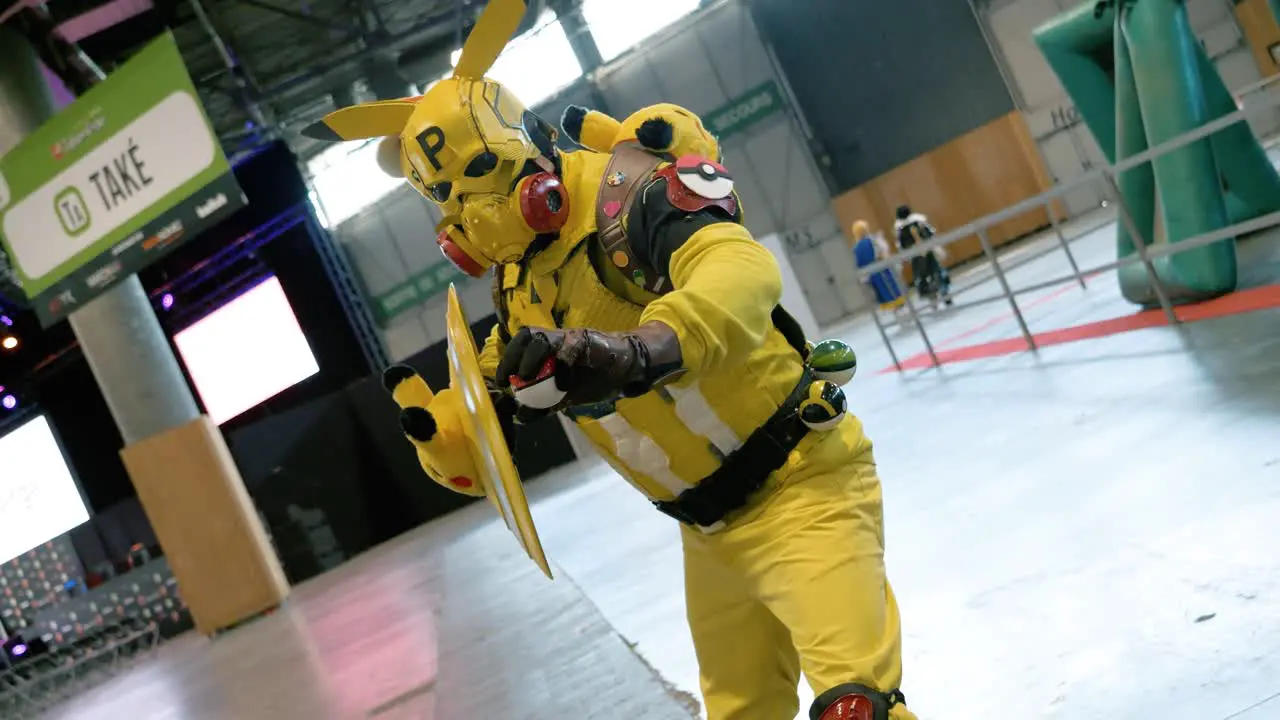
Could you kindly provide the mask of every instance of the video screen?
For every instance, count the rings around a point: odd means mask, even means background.
[[[66,533],[89,520],[89,512],[47,417],[37,416],[0,437],[0,563],[6,562],[40,545]]]
[[[272,276],[175,335],[175,344],[210,418],[217,424],[225,423],[319,372],[318,364],[278,278]]]

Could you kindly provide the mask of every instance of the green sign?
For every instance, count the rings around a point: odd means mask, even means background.
[[[8,256],[14,274],[41,321],[47,327],[246,204],[245,199],[199,101],[173,36],[166,33],[28,137],[0,160],[0,242]]]
[[[723,106],[703,114],[702,118],[706,127],[723,142],[730,137],[785,109],[783,98],[775,81],[769,80],[732,99]]]
[[[468,276],[448,261],[435,264],[373,298],[373,309],[377,322],[384,327],[393,319],[403,313],[420,305],[429,299],[447,290],[449,284]]]

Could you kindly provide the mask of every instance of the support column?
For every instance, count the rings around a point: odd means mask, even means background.
[[[583,16],[580,3],[561,0],[550,4],[560,22],[584,74],[588,74],[604,63],[590,29]]]
[[[288,583],[217,426],[201,414],[141,283],[135,274],[71,314],[69,322],[125,443],[121,457],[172,567],[197,628],[208,636],[278,605],[288,595]],[[32,47],[25,39],[0,25],[0,157],[55,114],[56,108]]]
[[[88,303],[69,317],[70,324],[126,445],[132,444],[196,420],[200,412],[170,346],[138,277],[134,275]]]
[[[607,114],[611,111],[592,73],[603,64],[603,60],[589,26],[586,22],[579,2],[560,0],[549,4],[562,26],[572,49],[582,69],[583,75],[590,89],[594,109]],[[556,117],[552,122],[559,122]]]

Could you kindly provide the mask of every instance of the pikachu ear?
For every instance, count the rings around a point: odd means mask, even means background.
[[[665,152],[671,150],[675,142],[675,127],[668,119],[661,117],[654,117],[644,121],[636,130],[635,136],[642,146],[652,151],[659,152]]]
[[[464,43],[460,57],[454,69],[453,77],[474,80],[479,80],[488,71],[517,30],[527,10],[525,0],[490,0]]]
[[[411,97],[372,102],[341,108],[330,113],[320,120],[303,129],[302,135],[314,139],[336,142],[398,135],[407,123],[420,97]]]
[[[576,142],[588,149],[606,153],[611,152],[614,145],[619,139],[619,135],[623,126],[618,120],[606,114],[593,110],[587,112],[582,119],[580,132]]]
[[[404,177],[403,167],[401,163],[402,153],[401,139],[399,135],[393,135],[385,138],[379,142],[376,154],[377,162],[381,170],[391,177],[400,178]]]

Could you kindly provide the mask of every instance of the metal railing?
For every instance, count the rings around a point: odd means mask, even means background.
[[[94,639],[59,648],[0,672],[0,718],[33,718],[43,716],[48,710],[69,699],[103,683],[155,649],[161,642],[159,627],[155,622],[140,622],[131,620],[104,628]]]
[[[1087,277],[1137,263],[1143,264],[1157,300],[1170,325],[1178,326],[1180,321],[1154,265],[1154,260],[1210,245],[1227,239],[1280,225],[1280,212],[1275,212],[1175,242],[1149,245],[1138,228],[1128,204],[1120,194],[1116,179],[1118,175],[1201,140],[1268,110],[1280,109],[1280,90],[1275,79],[1270,78],[1244,89],[1237,98],[1241,105],[1239,109],[1170,140],[1113,164],[1102,165],[1056,185],[1044,192],[919,243],[890,257],[857,269],[856,276],[865,293],[872,294],[867,279],[881,271],[894,269],[904,263],[965,238],[975,235],[1000,287],[1000,294],[952,306],[953,311],[1007,299],[1029,351],[1037,350],[1036,342],[1017,301],[1016,297],[1074,281],[1087,290]],[[1116,209],[1118,221],[1133,240],[1135,254],[1082,271],[1069,245],[1097,229],[1093,228],[1069,239],[1053,205],[1070,192],[1098,182],[1105,183],[1107,196]],[[1007,274],[1010,270],[1046,256],[1053,251],[1034,253],[1002,266],[987,233],[995,226],[1040,208],[1047,212],[1058,245],[1071,265],[1072,273],[1014,290],[1009,284]],[[912,300],[910,287],[903,287],[903,298],[910,322],[916,327],[934,368],[942,364]],[[899,371],[904,369],[872,299],[872,318],[895,366]]]

